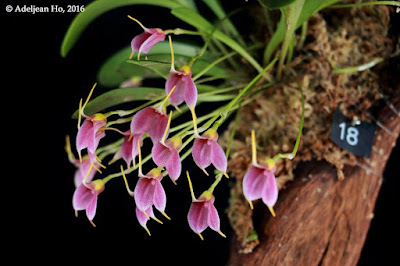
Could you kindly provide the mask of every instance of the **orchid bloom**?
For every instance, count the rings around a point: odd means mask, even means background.
[[[92,181],[88,183],[85,179],[76,189],[73,195],[73,207],[75,210],[77,217],[77,211],[84,210],[86,211],[87,218],[88,218],[91,224],[95,227],[95,224],[93,223],[93,219],[96,213],[97,205],[97,199],[99,194],[104,190],[105,186],[103,180],[99,179],[98,180]]]
[[[166,104],[169,98],[176,88],[174,87],[164,100],[160,104],[158,108],[152,107],[147,107],[143,109],[136,113],[131,122],[130,129],[132,135],[137,134],[141,134],[148,133],[153,143],[157,143],[162,139],[167,127],[168,122],[168,118],[166,114]]]
[[[212,163],[215,167],[217,169],[226,175],[227,167],[227,160],[225,154],[223,150],[217,142],[218,138],[218,134],[215,129],[210,128],[200,136],[195,137],[192,152],[192,156],[196,165],[204,171],[208,175],[204,168],[208,167]]]
[[[134,208],[136,209],[136,214],[139,224],[145,229],[149,236],[151,236],[149,229],[147,227],[147,221],[151,218],[158,222],[158,223],[163,224],[163,222],[156,218],[153,212],[153,207],[151,206],[143,211],[141,211],[138,207]],[[122,165],[120,166],[121,170],[122,176],[124,180],[127,191],[129,195],[133,197],[135,196],[134,192],[130,190]]]
[[[100,164],[96,162],[91,161],[89,157],[85,156],[79,160],[76,159],[72,152],[70,142],[70,138],[67,134],[66,138],[66,142],[65,149],[67,153],[69,161],[74,165],[77,167],[77,168],[74,175],[74,182],[75,188],[79,187],[84,179],[87,181],[91,181],[95,175],[96,171],[100,171],[98,167],[100,166]]]
[[[252,200],[253,201],[261,198],[266,205],[269,209],[272,215],[275,216],[275,213],[273,209],[278,197],[278,189],[274,173],[276,169],[275,161],[269,158],[259,165],[257,162],[256,149],[255,134],[253,129],[251,137],[252,137],[252,164],[247,172],[244,177],[243,182],[243,192],[246,199],[249,203],[252,210],[253,208]]]
[[[183,102],[185,102],[189,108],[193,111],[196,105],[197,99],[197,88],[192,78],[192,71],[190,66],[186,65],[182,66],[178,71],[175,70],[174,63],[174,55],[171,38],[169,37],[171,53],[171,66],[170,73],[165,86],[166,94],[170,93],[173,87],[177,86],[175,90],[171,95],[170,100],[171,104],[176,107]]]
[[[153,143],[156,143],[160,141],[163,135],[168,123],[168,118],[164,111],[158,108],[150,107],[146,107],[138,112],[132,119],[130,127],[132,135],[137,134],[141,134],[148,133]]]
[[[186,172],[188,180],[192,198],[192,203],[189,210],[188,215],[188,222],[191,229],[204,241],[204,237],[200,234],[208,227],[217,232],[226,239],[226,236],[221,232],[220,227],[220,219],[217,211],[214,205],[215,198],[212,193],[214,186],[213,186],[208,190],[203,192],[198,199],[195,198],[191,181],[188,172]]]
[[[86,175],[88,175],[86,179],[87,182],[92,180],[98,170],[96,170],[98,164],[95,162],[92,168],[91,167],[92,162],[91,161],[88,156],[84,156],[81,161],[77,160],[76,159],[75,164],[78,168],[75,173],[74,178],[74,183],[76,188],[81,185],[83,180],[84,180]]]
[[[179,154],[179,150],[182,145],[182,138],[178,135],[165,140],[166,136],[168,132],[172,116],[172,112],[170,112],[168,123],[164,133],[164,135],[160,142],[155,144],[152,149],[152,158],[156,165],[161,167],[165,167],[172,181],[176,184],[175,180],[176,181],[179,177],[181,173],[181,162]]]
[[[141,211],[136,207],[136,216],[138,221],[141,226],[145,229],[149,236],[151,236],[151,234],[148,228],[147,227],[147,221],[151,218],[161,224],[163,224],[163,222],[156,218],[153,211],[153,207],[151,206],[143,212]]]
[[[81,151],[87,147],[88,155],[92,162],[97,161],[96,154],[96,150],[99,144],[100,139],[102,139],[105,135],[103,128],[105,127],[107,120],[106,116],[100,113],[88,116],[83,113],[84,109],[89,100],[94,89],[97,83],[95,83],[90,92],[88,97],[83,105],[81,105],[82,101],[81,98],[79,109],[78,128],[78,132],[76,138],[76,148],[78,152],[81,161]],[[82,125],[80,125],[81,117],[82,115],[85,119]]]
[[[110,163],[115,161],[121,158],[125,161],[129,169],[132,161],[133,161],[133,165],[135,165],[135,159],[138,154],[138,148],[137,146],[139,142],[142,147],[143,143],[142,138],[144,133],[140,134],[133,134],[132,135],[131,130],[126,130],[128,131],[123,132],[124,138],[120,151],[116,153],[114,157],[111,161]]]
[[[145,175],[143,175],[141,166],[142,162],[140,149],[140,145],[138,145],[139,165],[139,174],[138,172],[139,179],[137,182],[134,192],[133,192],[137,208],[142,212],[146,213],[146,210],[154,205],[158,211],[159,211],[168,219],[170,219],[165,212],[166,202],[166,195],[163,187],[161,183],[163,176],[159,168],[154,168]]]
[[[142,27],[144,31],[143,33],[136,36],[132,39],[131,44],[132,51],[129,58],[130,59],[132,58],[134,53],[137,51],[138,53],[137,59],[139,60],[140,58],[140,53],[147,54],[154,45],[159,42],[164,40],[166,35],[166,32],[165,32],[159,28],[148,28],[144,27],[142,23],[141,23],[136,19],[128,15],[129,16],[127,17],[136,22]]]

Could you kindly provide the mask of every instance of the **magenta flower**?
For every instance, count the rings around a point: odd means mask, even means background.
[[[181,162],[179,154],[179,150],[182,145],[182,140],[179,136],[175,136],[169,139],[164,142],[160,142],[154,145],[152,149],[152,156],[153,160],[157,166],[165,167],[172,181],[176,184],[175,182],[179,177],[181,173]]]
[[[163,224],[162,221],[161,221],[155,217],[152,206],[151,208],[150,206],[145,212],[140,211],[136,206],[136,214],[139,224],[145,229],[149,236],[151,236],[149,229],[147,227],[147,221],[151,218],[161,224]]]
[[[104,182],[100,179],[86,183],[86,180],[80,184],[76,189],[73,196],[73,207],[75,210],[77,216],[77,211],[85,210],[87,217],[94,227],[93,219],[96,213],[97,205],[97,199],[99,194],[103,191],[105,187]]]
[[[201,168],[204,172],[206,167],[208,167],[211,163],[220,171],[225,174],[227,170],[227,160],[224,152],[220,146],[217,141],[218,139],[218,133],[214,129],[210,128],[200,136],[197,136],[194,141],[192,152],[192,154],[194,161],[200,169]]]
[[[197,98],[197,89],[192,79],[192,71],[190,67],[185,65],[177,71],[173,68],[171,69],[170,74],[166,82],[165,88],[166,90],[166,94],[170,94],[169,93],[175,85],[176,87],[175,91],[171,94],[170,99],[171,104],[175,106],[179,105],[183,102],[185,102],[187,106],[191,109],[196,106]]]
[[[130,128],[131,130],[131,134],[143,134],[147,132],[152,140],[153,144],[159,142],[163,136],[163,135],[168,123],[168,118],[164,111],[161,110],[161,108],[147,107],[138,112],[133,118],[131,122]]]
[[[215,198],[210,190],[204,191],[201,196],[197,199],[195,198],[188,171],[187,173],[186,171],[190,189],[191,190],[192,202],[188,214],[188,222],[191,229],[203,240],[201,233],[208,227],[217,232],[222,236],[227,237],[220,231],[220,219],[217,211],[214,205]]]
[[[97,162],[96,161],[92,167],[92,161],[87,156],[83,156],[82,161],[78,160],[75,160],[74,163],[77,167],[78,168],[75,173],[74,178],[74,183],[76,188],[81,185],[84,178],[86,182],[90,182],[93,178],[94,177],[98,167],[99,166]]]
[[[146,210],[150,208],[154,205],[156,209],[162,213],[165,217],[170,218],[165,214],[166,200],[166,195],[163,187],[161,183],[162,178],[162,174],[160,170],[153,168],[147,175],[143,175],[139,173],[139,179],[136,185],[134,192],[136,205],[138,209],[142,212],[146,212]]]
[[[96,150],[99,144],[100,139],[102,139],[105,135],[105,131],[100,129],[106,125],[107,119],[103,114],[98,113],[90,116],[83,115],[85,118],[85,120],[80,128],[79,128],[76,139],[76,147],[80,156],[82,150],[86,148],[91,161],[96,161]]]
[[[90,98],[97,83],[95,83],[92,88],[84,104],[82,106],[82,99],[81,99],[79,107],[78,127],[78,131],[76,139],[76,148],[78,152],[79,158],[82,161],[81,151],[86,148],[90,159],[93,162],[97,162],[96,154],[96,150],[99,144],[100,139],[101,139],[105,136],[105,132],[101,129],[106,125],[107,120],[106,116],[100,113],[88,116],[84,114],[84,109]],[[81,126],[80,124],[82,115],[86,119]]]
[[[140,142],[141,147],[143,144],[142,138],[144,133],[140,134],[132,134],[130,130],[127,131],[123,133],[124,137],[124,140],[121,146],[121,149],[116,155],[113,159],[112,162],[121,158],[125,161],[128,167],[129,168],[132,161],[133,161],[133,165],[135,165],[135,159],[138,154],[138,149],[137,145],[138,145],[140,140]]]
[[[159,42],[164,40],[166,35],[164,31],[159,28],[147,28],[142,25],[138,20],[128,15],[128,17],[136,22],[142,27],[144,31],[143,33],[136,36],[132,39],[131,44],[132,52],[129,58],[130,60],[136,51],[139,53],[137,58],[139,61],[140,57],[140,53],[147,54],[154,45]]]
[[[247,172],[244,177],[243,182],[243,193],[246,199],[249,203],[251,208],[253,209],[252,201],[256,200],[261,198],[266,205],[269,209],[272,215],[275,216],[273,208],[278,198],[278,189],[274,173],[276,169],[275,162],[273,159],[267,159],[264,163],[258,164],[256,156],[256,150],[255,135],[253,130],[252,133],[252,164]]]

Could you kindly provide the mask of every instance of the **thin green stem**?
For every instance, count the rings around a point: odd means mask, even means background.
[[[222,57],[219,58],[210,64],[208,65],[195,76],[193,77],[193,81],[195,81],[210,70],[213,67],[219,63],[231,57],[236,54],[238,53],[234,51],[232,52],[227,54]]]
[[[326,7],[329,8],[346,8],[359,7],[377,5],[391,5],[400,7],[400,2],[398,1],[372,1],[370,2],[357,3],[349,4],[336,4]]]
[[[348,73],[363,71],[373,67],[378,64],[384,61],[384,58],[378,57],[380,58],[376,58],[365,64],[360,65],[351,67],[339,68],[335,68],[333,69],[333,73],[337,74]]]
[[[222,178],[222,174],[219,174],[216,179],[207,191],[212,194],[213,194],[213,192],[216,186],[218,185]]]
[[[280,153],[276,155],[272,158],[275,162],[279,159],[284,159],[286,158],[292,160],[295,156],[297,152],[299,146],[302,133],[302,131],[304,123],[304,116],[305,112],[304,103],[304,96],[301,85],[299,84],[298,84],[300,89],[301,97],[301,107],[302,109],[301,114],[301,118],[300,125],[297,137],[293,151],[290,153],[284,154],[280,154]]]

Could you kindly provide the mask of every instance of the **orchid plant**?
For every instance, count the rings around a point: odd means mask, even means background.
[[[240,108],[249,103],[285,75],[285,61],[290,62],[293,52],[294,42],[301,42],[309,17],[323,8],[335,8],[336,0],[291,0],[287,1],[259,0],[256,4],[264,9],[267,23],[271,19],[269,15],[275,9],[280,10],[281,17],[267,44],[246,40],[232,22],[230,15],[244,12],[244,7],[228,15],[218,0],[202,0],[216,16],[216,23],[210,23],[199,13],[194,0],[132,0],[118,1],[98,0],[89,5],[74,20],[65,37],[61,50],[62,56],[66,56],[88,24],[97,17],[114,8],[130,5],[145,4],[169,8],[174,16],[195,28],[196,30],[147,28],[139,20],[140,13],[127,15],[127,23],[135,22],[145,31],[134,36],[130,45],[110,58],[99,71],[98,80],[100,86],[114,88],[91,100],[97,83],[92,88],[84,103],[80,101],[79,108],[73,116],[79,120],[75,143],[78,159],[74,156],[68,136],[66,140],[66,149],[70,162],[77,167],[74,181],[76,189],[73,195],[73,207],[77,216],[79,211],[85,210],[88,220],[93,224],[99,198],[109,181],[122,177],[129,195],[134,197],[138,222],[150,234],[147,223],[150,218],[162,224],[155,215],[153,207],[169,220],[166,213],[167,193],[163,187],[164,177],[168,175],[173,183],[179,185],[184,160],[191,155],[196,165],[208,176],[213,172],[216,178],[207,177],[213,184],[196,199],[188,172],[186,172],[192,200],[188,215],[188,223],[191,229],[203,239],[202,232],[208,227],[225,237],[221,231],[218,212],[214,205],[215,198],[213,191],[229,173],[228,159],[231,141],[225,151],[218,142],[220,127],[234,113],[240,113]],[[304,119],[304,97],[301,91],[302,116],[297,139],[292,153],[278,155],[260,162],[257,158],[255,130],[250,128],[252,148],[252,162],[243,180],[243,193],[252,209],[254,200],[261,199],[274,217],[274,206],[278,199],[278,189],[274,174],[277,159],[293,159],[299,146]],[[220,106],[211,110],[205,106],[206,114],[197,117],[196,107],[209,102],[219,102]],[[141,87],[141,81],[156,78],[160,80],[160,88]],[[180,40],[181,35],[203,39],[202,46]],[[109,164],[120,163],[120,172],[104,174],[107,170],[105,159]],[[145,141],[152,145],[151,153],[142,159],[141,148]],[[132,110],[112,110],[120,103],[132,103]],[[154,168],[145,174],[141,171],[144,163],[153,164]],[[115,131],[119,138],[110,141],[107,131]],[[127,178],[137,180],[133,191],[129,188]],[[300,38],[295,38],[295,30],[301,27]],[[181,121],[186,118],[186,122],[175,123],[178,117]],[[216,169],[212,172],[205,169],[211,166]],[[147,101],[140,105],[134,103],[143,100]],[[132,31],[137,33],[137,28],[132,27]],[[250,4],[243,1],[243,7]],[[144,24],[152,24],[149,19]],[[256,54],[264,54],[258,59]],[[276,52],[280,44],[281,50]]]

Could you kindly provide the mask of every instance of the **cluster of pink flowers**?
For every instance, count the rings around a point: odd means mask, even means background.
[[[80,158],[76,160],[72,154],[68,138],[66,146],[70,161],[78,168],[75,175],[74,181],[76,188],[73,197],[73,206],[76,214],[81,210],[85,210],[87,217],[92,224],[96,213],[98,196],[105,189],[105,185],[110,178],[98,179],[94,180],[95,174],[105,167],[96,153],[100,142],[106,136],[105,132],[110,129],[120,132],[123,136],[123,140],[112,161],[120,159],[125,161],[128,172],[121,167],[121,172],[119,176],[123,176],[128,192],[135,200],[137,218],[141,226],[150,234],[146,222],[151,218],[162,223],[154,214],[153,207],[170,220],[165,212],[167,199],[166,193],[162,184],[163,177],[167,174],[175,185],[182,172],[182,161],[179,153],[182,146],[182,138],[179,134],[169,137],[172,111],[167,115],[166,107],[169,103],[176,108],[184,102],[192,112],[194,126],[192,156],[195,164],[208,175],[205,169],[212,164],[219,172],[212,186],[197,198],[194,195],[191,180],[187,171],[187,176],[192,197],[192,202],[188,214],[188,222],[191,229],[203,239],[201,233],[208,227],[225,237],[220,230],[220,219],[214,204],[215,199],[213,191],[223,175],[227,176],[227,159],[223,150],[218,143],[218,134],[215,128],[209,128],[201,136],[198,132],[195,111],[197,100],[197,89],[192,77],[192,69],[187,65],[182,66],[179,70],[174,70],[173,51],[170,73],[165,85],[166,99],[160,104],[146,107],[137,112],[131,120],[129,130],[122,132],[107,125],[107,115],[100,113],[85,115],[84,110],[96,85],[92,89],[87,99],[83,105],[81,100],[79,108],[78,131],[76,137],[76,149]],[[270,159],[264,163],[258,164],[255,155],[255,140],[253,131],[252,137],[253,153],[253,162],[243,181],[244,194],[252,208],[252,201],[261,198],[275,216],[272,208],[277,200],[278,192],[274,176],[275,162]],[[144,28],[144,33],[134,37],[131,43],[132,51],[131,58],[136,51],[139,59],[141,53],[146,54],[156,43],[165,40],[166,32],[160,29],[150,29],[143,26],[138,20],[131,18]],[[152,144],[152,159],[156,166],[146,174],[142,174],[142,166],[141,147],[146,136],[150,137]],[[132,165],[136,165],[136,157],[139,157],[138,172],[138,180],[133,191],[129,189],[125,174],[130,172]],[[82,156],[81,152],[86,149],[88,155]],[[84,122],[80,123],[83,116]]]

